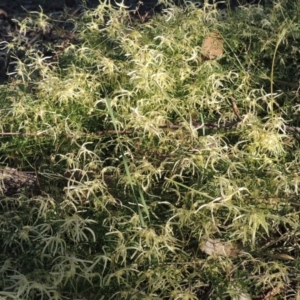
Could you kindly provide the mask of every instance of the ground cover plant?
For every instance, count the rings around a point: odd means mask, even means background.
[[[1,165],[32,172],[38,176],[36,191],[21,190],[17,195],[5,195],[1,177],[0,223],[0,298],[10,299],[299,299],[299,145],[299,42],[300,37],[298,1],[273,1],[272,6],[243,6],[222,16],[215,6],[207,3],[202,7],[189,3],[182,8],[168,3],[162,14],[155,15],[147,22],[131,17],[121,3],[118,9],[104,3],[84,14],[74,28],[81,39],[75,44],[69,44],[56,58],[43,56],[31,48],[21,49],[26,53],[21,60],[16,54],[8,83],[0,86]],[[219,54],[211,57],[203,47],[204,41],[211,36],[220,41]],[[26,19],[24,30],[37,25],[37,21],[50,22],[40,11],[30,22]],[[22,48],[22,43],[1,43],[2,48],[11,50],[11,56]]]

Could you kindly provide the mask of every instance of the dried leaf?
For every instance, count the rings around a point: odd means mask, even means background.
[[[272,256],[275,258],[285,260],[294,260],[296,259],[291,256],[287,254],[276,254]]]
[[[201,53],[204,57],[210,60],[212,60],[221,57],[223,53],[223,40],[219,33],[215,32],[211,32],[204,40],[202,44]]]
[[[210,238],[200,244],[200,249],[204,252],[209,255],[217,255],[229,257],[233,257],[237,256],[238,250],[236,247],[234,247],[232,243],[228,242],[222,242],[219,240],[214,240]]]
[[[4,18],[8,18],[8,16],[7,12],[2,9],[0,9],[0,16],[3,16]]]

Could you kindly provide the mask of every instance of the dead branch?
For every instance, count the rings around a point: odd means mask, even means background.
[[[198,130],[203,128],[208,129],[229,129],[233,127],[243,119],[239,114],[239,112],[235,102],[232,99],[232,106],[235,114],[238,120],[233,121],[225,123],[222,125],[215,123],[202,123],[194,121],[192,124],[194,128],[198,129]],[[134,133],[134,130],[125,130],[121,131],[111,130],[96,131],[98,132],[84,134],[83,137],[91,136],[110,135],[129,135]],[[0,132],[0,136],[13,136],[36,137],[51,137],[51,134],[43,133],[30,133],[8,132]],[[167,125],[163,125],[159,126],[160,129],[164,129],[177,130],[182,128],[182,124],[175,124],[171,123]],[[300,133],[300,127],[290,126],[287,125],[283,128],[287,131],[298,133]],[[68,134],[63,137],[70,138],[74,138],[76,135]]]
[[[234,99],[232,98],[230,99],[231,105],[236,116],[238,120],[238,121],[242,121],[242,117],[240,116],[238,108],[236,103]]]
[[[4,195],[9,196],[19,193],[22,189],[26,189],[31,190],[37,187],[37,180],[36,176],[26,172],[20,171],[16,169],[5,167],[4,169],[0,169],[0,194]]]
[[[296,133],[300,133],[300,127],[288,126],[283,127],[288,131],[295,132]]]

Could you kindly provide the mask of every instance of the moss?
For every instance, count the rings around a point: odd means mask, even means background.
[[[275,80],[296,82],[289,74],[297,74],[298,14],[283,3],[264,9],[258,6],[236,10],[223,19],[214,7],[196,8],[192,3],[182,8],[173,5],[144,24],[132,20],[125,9],[117,10],[105,2],[85,14],[75,27],[80,37],[75,44],[70,44],[61,51],[57,61],[52,61],[27,48],[23,58],[19,58],[13,79],[0,88],[1,163],[35,171],[41,180],[41,194],[29,196],[23,193],[0,200],[0,245],[1,249],[0,296],[29,299],[99,299],[222,299],[242,297],[277,297],[296,296],[299,217],[297,204],[299,184],[299,153],[297,88],[289,85],[278,87]],[[206,37],[216,32],[223,43],[221,56],[203,58],[202,44]],[[37,24],[26,23],[25,30]]]

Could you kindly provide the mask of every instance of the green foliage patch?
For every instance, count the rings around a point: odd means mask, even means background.
[[[37,172],[41,191],[36,196],[23,192],[12,197],[2,195],[0,200],[0,296],[4,299],[246,299],[298,299],[299,293],[299,163],[299,97],[298,93],[300,36],[298,0],[292,8],[284,1],[274,1],[272,6],[242,7],[228,13],[225,18],[212,6],[206,3],[201,10],[192,4],[182,8],[170,4],[161,14],[142,24],[131,19],[124,8],[114,9],[109,4],[100,4],[97,9],[88,12],[75,24],[82,42],[67,47],[57,62],[30,49],[26,50],[26,61],[17,60],[9,82],[0,86],[1,164]],[[212,32],[218,32],[224,43],[223,55],[210,61],[202,55],[202,42]],[[7,44],[13,53],[19,47]]]

